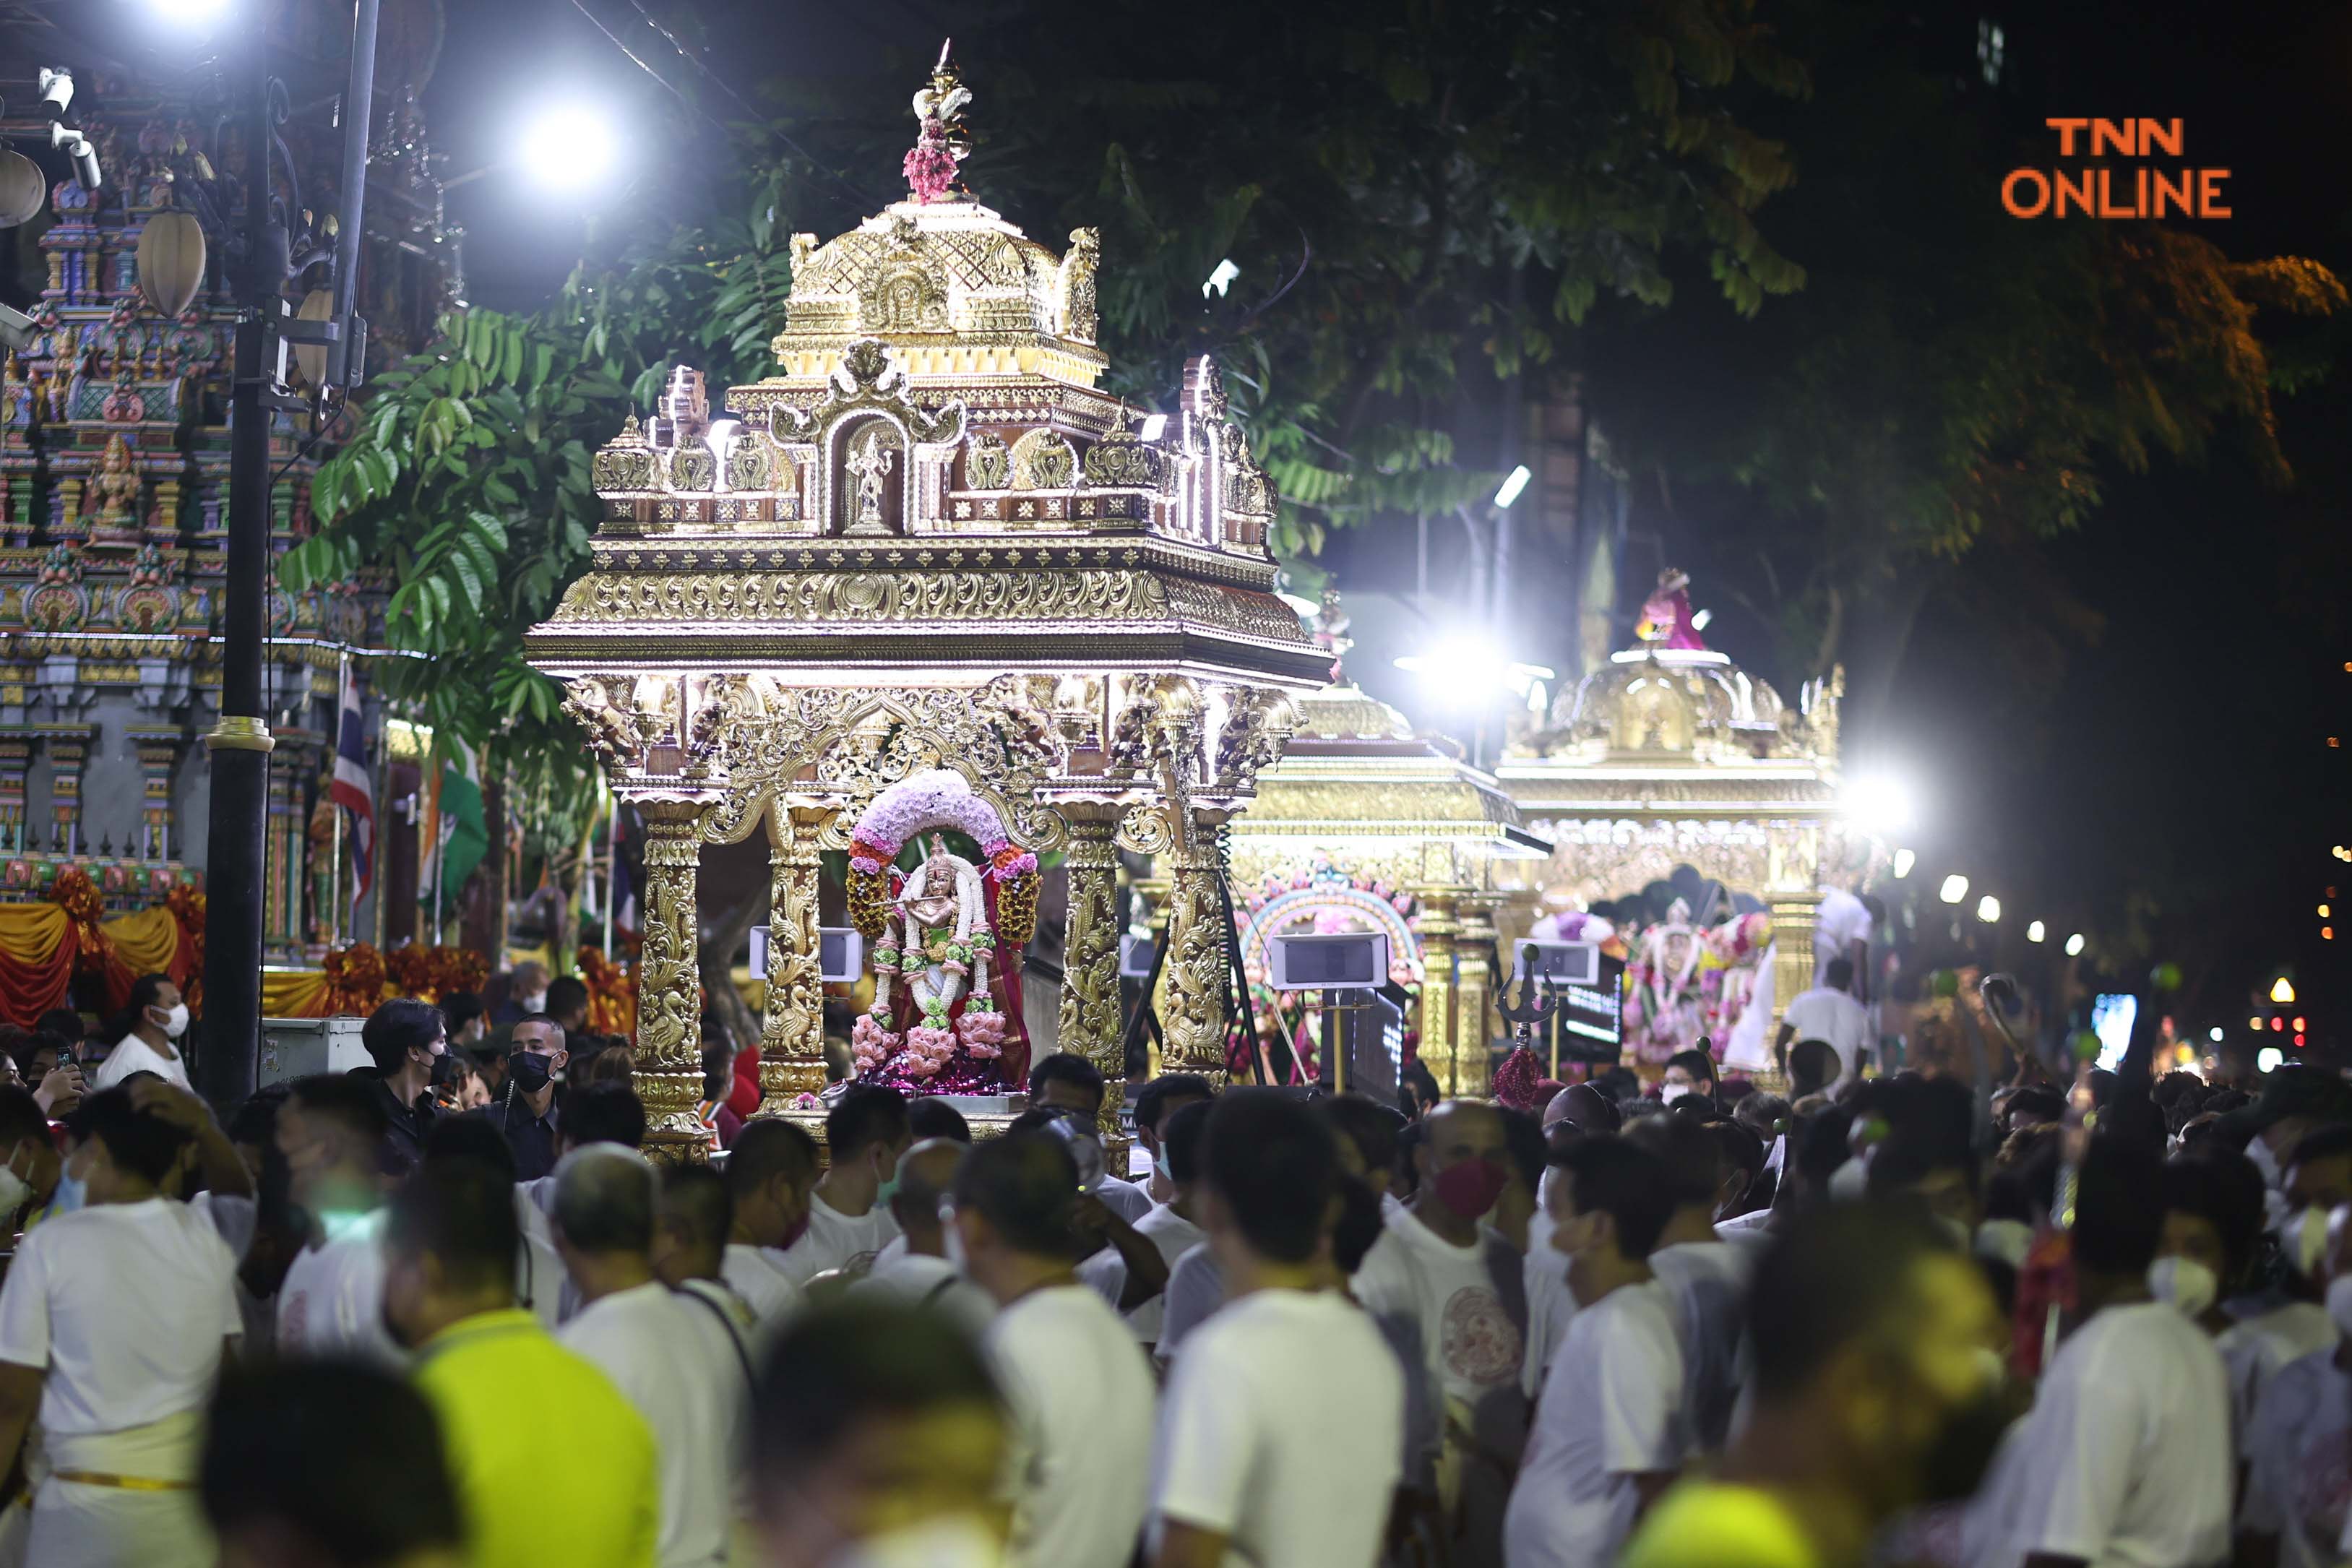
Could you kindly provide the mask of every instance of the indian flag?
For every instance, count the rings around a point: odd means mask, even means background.
[[[472,748],[461,746],[455,755],[445,753],[436,793],[436,844],[433,871],[420,881],[420,903],[434,904],[437,887],[439,906],[446,912],[457,909],[467,880],[486,855],[488,842],[478,759]]]

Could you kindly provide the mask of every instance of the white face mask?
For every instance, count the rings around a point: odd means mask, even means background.
[[[1670,1105],[1694,1092],[1693,1087],[1686,1084],[1669,1084],[1662,1085],[1661,1093],[1661,1102]]]
[[[536,992],[523,994],[519,1000],[519,1005],[524,1013],[529,1014],[543,1013],[546,1000],[546,993],[543,989]]]
[[[9,1166],[0,1166],[0,1215],[13,1215],[31,1196],[31,1190],[27,1182]],[[13,1165],[14,1155],[12,1151],[11,1161]]]
[[[170,1009],[160,1022],[152,1019],[152,1015],[155,1009],[150,1008],[151,1022],[155,1022],[169,1039],[176,1040],[183,1035],[189,1020],[189,1010],[183,1002]]]
[[[2352,1337],[2352,1274],[2347,1274],[2330,1281],[2326,1293],[2326,1310],[2332,1321],[2340,1333]]]
[[[2275,1234],[2288,1266],[2305,1279],[2315,1279],[2327,1243],[2328,1212],[2312,1205],[2290,1212]]]
[[[2173,1306],[2185,1316],[2195,1320],[2212,1306],[2218,1296],[2219,1279],[2210,1268],[2195,1260],[2176,1255],[2161,1257],[2152,1261],[2146,1275],[2149,1289],[2156,1298]]]
[[[950,1516],[908,1524],[845,1545],[828,1558],[824,1568],[930,1568],[933,1564],[995,1562],[1002,1552],[992,1534],[978,1521],[963,1516]]]

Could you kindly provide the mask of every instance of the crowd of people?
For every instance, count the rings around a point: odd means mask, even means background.
[[[1978,1093],[1946,1078],[1862,1076],[1838,1043],[1788,1041],[1788,1097],[1723,1079],[1703,1052],[1677,1058],[1654,1087],[1622,1074],[1547,1089],[1539,1113],[1437,1095],[1420,1073],[1395,1104],[1167,1075],[1138,1086],[1133,1181],[1111,1167],[1120,1107],[1084,1058],[1042,1057],[1011,1125],[978,1141],[953,1104],[852,1083],[828,1098],[822,1136],[752,1103],[717,1126],[738,1075],[725,1052],[709,1061],[710,1163],[649,1163],[645,1111],[625,1075],[585,1075],[562,983],[521,991],[501,1021],[477,1005],[387,1002],[362,1031],[371,1068],[273,1086],[221,1120],[187,1089],[177,993],[150,976],[100,1064],[62,1024],[13,1040],[0,1100],[0,1196],[19,1234],[0,1292],[0,1565],[787,1565],[1261,1568],[1756,1568],[2323,1565],[2352,1549],[2352,1084],[2309,1068],[2278,1068],[2254,1092],[2105,1072]],[[462,1052],[488,1091],[469,1105],[446,1063]]]

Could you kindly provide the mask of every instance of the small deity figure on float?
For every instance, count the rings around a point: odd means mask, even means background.
[[[89,542],[93,544],[128,544],[139,542],[141,529],[141,493],[142,482],[126,438],[117,435],[107,447],[100,468],[91,476],[84,509],[90,515]]]
[[[1693,613],[1688,595],[1689,574],[1675,567],[1661,571],[1656,585],[1644,603],[1635,629],[1639,637],[1652,647],[1705,651],[1707,646],[1693,624]]]

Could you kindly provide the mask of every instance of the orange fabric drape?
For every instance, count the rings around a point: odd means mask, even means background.
[[[0,904],[0,1021],[30,1027],[45,1011],[67,1005],[76,971],[87,968],[100,978],[106,1007],[121,1007],[136,977],[148,973],[164,973],[184,987],[194,977],[196,966],[184,929],[169,907],[159,907],[101,921],[78,917],[58,902],[46,901]]]

